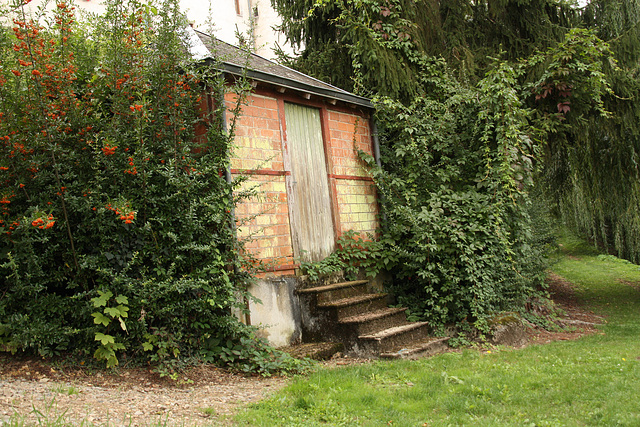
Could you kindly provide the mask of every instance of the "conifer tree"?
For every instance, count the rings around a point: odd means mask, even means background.
[[[361,77],[363,86],[375,93],[398,97],[415,93],[416,74],[420,72],[420,54],[426,54],[445,58],[453,68],[464,71],[464,77],[481,77],[493,57],[501,56],[505,59],[517,59],[553,45],[577,22],[578,10],[569,3],[546,0],[506,1],[434,0],[346,0],[328,1],[306,0],[271,0],[283,20],[281,29],[292,44],[303,50],[295,62],[296,68],[347,89],[358,89],[354,84],[353,77]]]
[[[295,67],[346,89],[357,91],[364,95],[383,94],[408,103],[431,88],[421,80],[427,58],[442,57],[460,86],[473,86],[493,67],[495,59],[520,64],[521,99],[534,111],[530,123],[545,131],[540,136],[543,150],[537,162],[542,171],[537,181],[550,199],[559,218],[600,245],[629,260],[640,261],[640,190],[638,166],[640,143],[639,61],[640,57],[640,0],[593,0],[582,6],[573,1],[535,0],[331,0],[271,0],[283,19],[282,29],[291,41],[301,49],[301,55],[292,62]],[[606,80],[612,89],[609,93],[601,83]],[[561,79],[564,72],[576,74]],[[554,50],[556,63],[548,53]],[[556,66],[554,73],[550,73],[549,66]],[[573,61],[574,67],[562,68]],[[583,67],[592,69],[586,75]]]

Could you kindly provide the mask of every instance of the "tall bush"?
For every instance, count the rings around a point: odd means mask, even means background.
[[[378,97],[377,115],[381,149],[381,168],[370,157],[362,156],[369,162],[382,197],[382,251],[375,254],[383,267],[391,269],[395,294],[411,308],[416,317],[428,319],[435,324],[470,322],[482,328],[490,315],[501,310],[520,310],[543,282],[544,257],[541,251],[549,240],[549,230],[534,229],[547,224],[543,191],[563,189],[555,196],[572,202],[558,203],[556,211],[584,210],[583,218],[595,226],[594,212],[605,213],[602,194],[576,187],[572,181],[591,174],[590,181],[600,181],[593,163],[605,151],[574,137],[592,126],[599,127],[608,119],[607,106],[612,93],[605,72],[616,68],[608,47],[593,31],[579,27],[585,11],[570,2],[508,0],[501,2],[469,1],[346,0],[342,1],[273,0],[284,21],[281,28],[296,46],[304,46],[301,56],[291,62],[300,69],[322,77],[330,77],[336,85]],[[617,233],[618,240],[633,240],[632,233]],[[624,170],[603,162],[603,170]],[[540,185],[531,199],[534,180]],[[636,176],[637,168],[629,170],[631,179]],[[594,0],[592,5],[608,3]],[[637,33],[629,31],[625,39]]]
[[[465,88],[456,84],[443,61],[426,59],[423,66],[423,83],[429,83],[430,91],[408,105],[386,98],[378,99],[378,118],[382,131],[382,168],[377,167],[371,158],[366,156],[382,195],[384,252],[382,259],[393,273],[393,290],[401,302],[409,306],[414,317],[430,320],[434,325],[466,322],[482,328],[488,317],[497,312],[520,309],[541,283],[544,269],[540,249],[531,244],[532,238],[528,191],[532,184],[533,163],[537,146],[530,137],[527,111],[517,96],[517,72],[507,64],[499,64],[474,88]]]
[[[220,75],[189,60],[184,31],[186,24],[175,0],[165,0],[159,8],[135,1],[107,0],[107,13],[89,24],[79,24],[69,3],[61,0],[50,15],[28,16],[19,3],[6,13],[12,18],[13,27],[0,31],[0,129],[0,349],[50,356],[63,352],[90,354],[112,366],[123,355],[160,361],[201,355],[222,340],[238,340],[240,328],[230,311],[242,297],[249,275],[240,267],[239,246],[232,232],[232,185],[224,180],[228,149],[233,137],[221,128],[222,109],[207,110],[225,88]]]

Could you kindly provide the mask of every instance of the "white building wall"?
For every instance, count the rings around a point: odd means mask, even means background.
[[[236,31],[243,33],[247,33],[249,27],[247,19],[249,15],[249,0],[244,0],[181,0],[181,7],[186,13],[188,18],[196,29],[206,33],[214,35],[218,39],[234,44],[237,42]],[[236,11],[236,1],[239,7],[239,15]]]
[[[257,48],[256,53],[268,59],[274,59],[273,49],[278,45],[285,53],[293,55],[293,48],[287,44],[284,34],[273,29],[282,22],[276,11],[271,6],[269,0],[252,0],[257,4],[259,15],[256,21],[256,27],[255,31]]]
[[[257,8],[258,15],[254,19],[254,37],[256,42],[253,48],[257,54],[269,59],[275,59],[273,48],[277,42],[287,53],[292,53],[292,49],[285,46],[283,35],[274,31],[273,27],[280,23],[280,19],[276,12],[271,8],[269,0],[181,0],[181,8],[195,28],[231,44],[237,45],[236,30],[246,35],[250,29],[250,18],[253,14],[253,9]],[[75,5],[81,10],[99,14],[104,12],[106,8],[101,0],[75,0]],[[56,0],[32,0],[27,6],[28,10],[35,11],[44,4],[50,9],[56,6]],[[12,0],[0,0],[1,9],[12,3]],[[236,1],[239,8],[239,14],[236,10]]]

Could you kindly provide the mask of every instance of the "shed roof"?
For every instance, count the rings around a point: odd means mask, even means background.
[[[192,53],[196,59],[205,60],[211,60],[217,58],[223,71],[238,76],[242,75],[246,67],[246,76],[254,80],[269,83],[277,86],[315,95],[325,98],[334,99],[361,106],[372,108],[369,98],[361,97],[290,68],[249,52],[193,29],[188,28]]]

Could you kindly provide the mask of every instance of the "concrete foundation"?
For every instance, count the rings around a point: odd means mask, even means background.
[[[301,299],[296,290],[316,286],[345,281],[341,274],[334,274],[318,282],[309,282],[306,276],[277,276],[257,279],[254,285],[249,288],[249,292],[261,302],[259,303],[249,302],[250,315],[246,316],[236,313],[241,320],[259,328],[259,335],[275,347],[283,347],[301,343],[303,339],[303,324],[309,323],[310,310]],[[382,290],[383,275],[379,276],[369,282],[371,289],[378,292]],[[305,340],[316,338],[307,329]]]
[[[249,290],[252,295],[261,301],[261,304],[253,303],[249,304],[251,324],[259,328],[259,334],[275,347],[282,347],[300,343],[302,338],[301,315],[300,305],[295,290],[299,279],[293,275],[269,278],[259,279]]]

